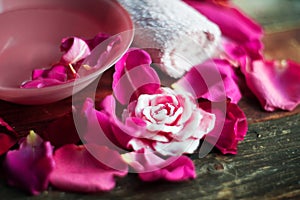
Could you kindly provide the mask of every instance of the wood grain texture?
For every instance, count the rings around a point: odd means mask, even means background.
[[[62,200],[69,199],[75,200],[128,199],[235,199],[296,199],[300,198],[300,151],[299,147],[300,141],[300,129],[299,131],[300,114],[275,120],[250,125],[248,133],[245,139],[239,146],[239,154],[235,156],[225,156],[215,151],[205,157],[200,159],[196,152],[192,157],[195,163],[198,177],[196,180],[180,183],[168,183],[164,182],[146,183],[139,181],[135,174],[131,174],[126,178],[118,180],[118,186],[112,191],[108,193],[101,193],[90,195],[62,192],[51,189],[36,197],[27,196],[22,192],[17,189],[9,187],[1,183],[0,195],[1,199],[51,200],[52,199]]]

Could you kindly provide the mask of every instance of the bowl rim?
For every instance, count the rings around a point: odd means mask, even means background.
[[[23,90],[22,91],[23,95],[25,95],[24,97],[30,93],[43,90],[43,92],[52,91],[52,90],[69,88],[70,87],[75,87],[75,86],[88,81],[95,80],[97,77],[110,68],[123,56],[130,47],[133,41],[134,37],[134,24],[130,15],[126,9],[116,0],[106,0],[110,3],[113,4],[118,7],[118,11],[127,14],[123,16],[125,17],[128,23],[128,27],[124,31],[114,35],[110,36],[113,37],[120,35],[122,33],[127,32],[131,32],[129,36],[127,39],[128,43],[124,46],[124,50],[121,54],[117,56],[110,62],[106,65],[85,76],[73,79],[61,84],[48,86],[47,87],[37,88],[22,88],[18,87],[2,86],[0,84],[0,92],[15,92]],[[10,9],[6,10],[1,10],[0,14],[17,10],[20,10],[18,9]],[[3,98],[2,99],[0,95],[0,100],[4,99]],[[92,55],[92,50],[90,55]],[[7,100],[5,99],[5,101],[9,101]]]

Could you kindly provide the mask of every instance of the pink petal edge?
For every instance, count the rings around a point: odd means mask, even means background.
[[[88,193],[95,192],[107,191],[111,190],[115,187],[116,183],[114,177],[122,177],[127,174],[128,168],[126,164],[122,160],[119,153],[111,150],[104,146],[88,145],[88,149],[84,146],[78,146],[71,144],[64,146],[60,148],[55,152],[54,157],[56,163],[56,167],[51,174],[50,179],[51,184],[57,188],[65,191],[82,192]],[[110,161],[115,163],[120,168],[122,168],[122,171],[116,170],[107,166],[102,163],[102,158],[106,162]],[[89,152],[92,151],[93,155]]]

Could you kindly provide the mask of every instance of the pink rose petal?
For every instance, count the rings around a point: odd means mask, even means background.
[[[141,151],[124,154],[122,155],[123,159],[138,173],[140,179],[147,182],[160,180],[164,180],[168,181],[175,182],[183,181],[191,179],[195,179],[196,177],[195,167],[192,160],[185,156],[174,157],[170,157],[165,160],[159,157],[153,153],[149,151],[142,149]]]
[[[20,188],[34,195],[36,195],[43,191],[47,189],[49,181],[49,176],[53,169],[54,169],[55,165],[52,155],[52,147],[49,142],[45,142],[37,135],[32,131],[20,144],[20,149],[11,151],[8,152],[4,161],[4,168],[6,176],[8,180],[9,185],[15,186]]]
[[[106,40],[110,37],[110,35],[105,33],[98,33],[94,38],[86,40],[85,41],[88,45],[91,50],[93,49],[102,42]]]
[[[32,73],[32,80],[41,79],[45,78],[54,79],[59,81],[64,82],[67,80],[67,76],[66,67],[63,65],[57,64],[48,69],[34,69]]]
[[[51,86],[58,85],[65,83],[66,82],[62,82],[55,79],[43,78],[45,79],[37,79],[24,82],[20,87],[23,88],[40,88],[47,87]]]
[[[110,95],[105,98],[102,102],[102,107],[99,111],[95,109],[93,101],[89,98],[85,101],[83,111],[84,117],[86,118],[87,124],[83,137],[86,143],[91,143],[95,143],[94,144],[107,146],[112,149],[118,149],[119,147],[127,149],[128,145],[128,142],[132,137],[126,133],[130,132],[126,126],[120,122],[115,115],[115,102],[114,97]]]
[[[243,140],[247,132],[248,127],[246,117],[242,110],[235,104],[231,103],[227,103],[227,108],[226,113],[222,112],[222,109],[218,110],[218,106],[214,105],[214,110],[211,112],[216,115],[216,125],[214,129],[209,133],[205,136],[205,140],[209,142],[222,152],[224,154],[236,154],[237,150],[238,142]],[[207,111],[211,111],[211,103],[200,103],[200,107]]]
[[[247,85],[256,96],[259,100],[263,108],[268,111],[273,111],[277,109],[287,110],[290,111],[294,109],[299,105],[300,101],[300,65],[292,61],[269,61],[257,60],[252,63],[252,66],[243,69],[243,72],[246,78]]]
[[[6,153],[12,146],[16,144],[18,140],[17,138],[17,134],[13,129],[13,128],[6,123],[1,117],[0,119],[0,156]]]
[[[69,37],[63,39],[61,45],[61,51],[65,52],[61,59],[62,63],[66,64],[66,65],[78,63],[77,62],[84,59],[89,55],[90,55],[90,51],[89,47],[85,41],[77,37]]]
[[[67,191],[82,192],[93,192],[108,191],[114,188],[116,184],[114,177],[122,177],[127,174],[128,168],[126,164],[122,160],[120,154],[107,148],[103,146],[89,145],[89,147],[92,151],[93,155],[83,146],[78,146],[70,144],[62,147],[55,152],[54,158],[56,163],[56,167],[50,176],[50,180],[51,184],[59,189]],[[117,165],[123,171],[119,171],[109,167],[102,163],[102,159],[106,162],[110,162],[111,165]],[[92,156],[95,154],[96,157]]]
[[[176,82],[172,85],[175,89],[179,89],[193,94],[195,98],[205,98],[211,101],[224,101],[227,97],[233,102],[237,103],[241,98],[241,94],[238,86],[236,81],[237,79],[234,69],[227,60],[215,59],[213,60],[209,60],[202,64],[198,65],[194,67],[183,77]]]
[[[23,88],[41,88],[49,86],[57,85],[62,84],[66,82],[68,77],[67,71],[64,65],[57,64],[48,69],[37,69],[33,70],[31,80],[26,81],[23,83],[22,83],[20,87]]]
[[[115,68],[116,72],[114,73],[113,80],[113,86],[114,94],[119,102],[123,104],[127,104],[131,101],[135,100],[140,94],[151,94],[155,93],[160,86],[160,81],[158,76],[154,69],[150,67],[151,62],[152,62],[150,57],[148,53],[142,50],[138,49],[131,49],[116,63]]]

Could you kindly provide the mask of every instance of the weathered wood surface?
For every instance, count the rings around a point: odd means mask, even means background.
[[[244,141],[240,143],[238,156],[224,156],[216,151],[203,158],[199,159],[197,154],[193,155],[197,170],[198,178],[193,181],[181,183],[167,183],[163,182],[153,183],[144,183],[138,180],[134,173],[123,179],[118,180],[118,186],[112,191],[108,193],[90,195],[60,192],[51,189],[36,197],[31,197],[14,188],[7,187],[0,175],[0,199],[19,199],[36,200],[69,199],[82,200],[89,199],[300,199],[300,107],[292,112],[277,111],[273,113],[264,112],[256,99],[244,99],[240,103],[248,118],[250,124],[248,133]],[[22,106],[0,101],[0,115],[16,129],[22,136],[27,134],[30,129],[39,130],[53,120],[71,111],[72,101],[71,98],[48,105],[36,106]],[[264,39],[266,49],[265,53],[268,58],[276,58],[280,59],[289,58],[300,62],[300,29],[295,28],[291,30],[272,33],[268,33]],[[96,95],[98,101],[110,92],[112,70],[108,70],[102,77]],[[85,99],[86,92],[82,92],[78,96]]]
[[[224,156],[214,151],[204,158],[199,159],[197,154],[192,155],[196,166],[198,178],[196,180],[180,183],[168,183],[164,182],[146,183],[140,182],[134,173],[125,178],[118,180],[118,185],[113,191],[108,193],[88,195],[53,191],[45,192],[39,196],[35,197],[26,196],[25,194],[17,189],[5,186],[2,182],[0,192],[0,199],[52,200],[53,199],[61,200],[70,199],[74,200],[97,199],[185,199],[288,199],[300,199],[300,151],[299,147],[300,141],[300,114],[275,120],[263,122],[250,125],[248,133],[244,141],[240,144],[238,156]]]

